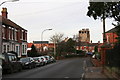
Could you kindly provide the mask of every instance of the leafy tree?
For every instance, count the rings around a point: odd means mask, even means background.
[[[112,18],[113,17],[116,21],[120,21],[120,2],[90,2],[89,5],[88,9],[87,16],[91,17],[92,16],[95,20],[100,18],[101,19],[103,20],[103,31],[104,35],[103,33],[104,38],[103,36],[104,43],[106,39],[105,34],[105,19],[108,18]]]
[[[94,51],[97,52],[98,52],[98,46],[95,46]]]
[[[91,17],[92,16],[95,20],[99,18],[102,19],[107,18],[111,18],[112,17],[117,20],[119,19],[120,15],[119,16],[120,12],[119,10],[120,2],[90,2],[89,5],[88,9],[87,16]]]
[[[70,38],[66,43],[66,50],[65,48],[66,52],[71,53],[75,52],[75,46],[74,48],[75,44],[75,40],[74,42],[72,38]]]
[[[37,51],[35,45],[34,47],[34,43],[31,47],[31,51],[28,52],[28,56],[31,57],[35,57],[39,56],[39,53]]]

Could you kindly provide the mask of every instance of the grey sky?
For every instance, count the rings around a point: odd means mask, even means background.
[[[28,42],[32,42],[34,40],[41,40],[41,35],[42,31],[48,28],[52,28],[53,29],[52,31],[48,31],[44,32],[43,39],[44,40],[49,40],[49,37],[55,34],[56,33],[61,33],[65,34],[65,37],[73,37],[73,35],[78,34],[78,31],[83,28],[89,28],[90,30],[91,40],[94,42],[102,41],[102,21],[100,20],[95,20],[92,18],[88,18],[90,17],[86,16],[88,4],[89,4],[88,0],[84,1],[85,0],[21,0],[17,2],[11,2],[3,4],[1,7],[5,7],[8,9],[8,18],[10,19],[22,27],[28,30]],[[106,30],[108,30],[114,27],[114,26],[111,25],[112,21],[112,20],[107,19],[106,24]],[[5,0],[1,0],[1,2],[3,1]],[[1,8],[0,9],[1,11]]]

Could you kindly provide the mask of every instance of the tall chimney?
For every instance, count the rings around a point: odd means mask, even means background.
[[[7,8],[2,8],[1,14],[2,12],[2,17],[7,18],[7,13],[8,15]]]

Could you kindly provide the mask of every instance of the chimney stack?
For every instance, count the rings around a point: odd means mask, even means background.
[[[100,44],[100,41],[98,41],[98,44]]]
[[[7,13],[8,15],[7,8],[2,8],[1,14],[2,12],[2,17],[7,18]]]

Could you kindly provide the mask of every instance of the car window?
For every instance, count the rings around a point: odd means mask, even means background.
[[[12,56],[8,56],[9,60],[12,61]]]
[[[16,61],[17,60],[16,56],[12,55],[9,55],[8,57],[10,61]]]
[[[21,58],[20,61],[25,62],[29,62],[29,58]]]

